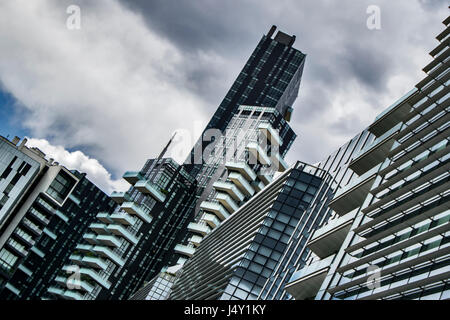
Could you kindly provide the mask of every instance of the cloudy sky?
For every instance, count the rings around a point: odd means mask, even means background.
[[[291,125],[299,136],[292,148],[287,160],[319,161],[370,123],[376,115],[412,88],[424,75],[421,70],[431,59],[428,54],[437,44],[435,37],[443,28],[442,22],[449,13],[447,0],[278,0],[97,0],[0,0],[0,134],[4,136],[28,136],[31,146],[37,146],[63,164],[87,172],[89,177],[107,192],[127,187],[120,178],[124,170],[138,170],[148,158],[156,156],[174,131],[183,132],[187,148],[173,155],[181,161],[221,101],[261,37],[274,24],[287,33],[297,35],[295,47],[308,55]],[[74,4],[81,8],[81,29],[67,29],[67,7]],[[380,8],[381,30],[371,30],[367,26],[367,7],[374,4]]]

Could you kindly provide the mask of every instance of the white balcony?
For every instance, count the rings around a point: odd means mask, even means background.
[[[196,246],[199,246],[201,242],[203,239],[203,237],[198,235],[194,235],[189,239],[189,243],[190,242]]]
[[[193,256],[195,252],[195,248],[193,247],[188,246],[180,244],[177,244],[174,249],[175,252],[179,254],[185,255],[186,256],[191,257]]]
[[[254,195],[255,191],[253,188],[241,174],[236,172],[233,172],[229,174],[228,179],[234,183],[239,189],[241,191],[248,196],[250,196]]]
[[[293,296],[297,300],[302,300],[308,298],[314,298],[318,292],[327,274],[334,257],[334,255],[322,260],[318,261],[308,266],[306,266],[302,269],[294,273],[291,277],[288,284],[285,285],[285,290]]]
[[[114,234],[120,236],[124,238],[135,245],[138,241],[138,239],[130,232],[120,225],[119,225],[112,224],[107,226],[108,230]]]
[[[93,257],[85,256],[84,258],[83,256],[82,262],[96,269],[106,270],[108,266],[106,262],[100,258],[98,257]]]
[[[127,171],[123,176],[124,179],[129,183],[133,185],[138,181],[144,179],[140,173],[139,172],[131,171]]]
[[[121,243],[120,239],[114,236],[110,235],[100,235],[96,237],[97,243],[105,245],[111,247],[120,247]]]
[[[95,246],[93,249],[93,251],[109,259],[113,262],[119,266],[123,266],[125,262],[123,259],[109,248],[105,246]]]
[[[124,202],[131,201],[131,198],[128,193],[124,192],[118,192],[114,191],[113,193],[112,191],[110,198],[118,204],[120,205],[121,204]]]
[[[124,225],[129,226],[134,224],[136,220],[130,214],[121,212],[119,213],[115,213],[110,216],[111,220],[115,222],[116,223]]]
[[[218,191],[220,191],[228,193],[235,201],[239,202],[243,201],[245,197],[243,193],[236,187],[236,185],[230,182],[216,181],[213,185],[214,188]]]
[[[203,236],[207,235],[211,230],[208,226],[203,224],[192,222],[188,224],[188,230],[191,232],[199,234]]]
[[[279,146],[282,145],[282,142],[280,137],[278,133],[269,123],[265,122],[264,123],[260,123],[258,126],[258,128],[267,138],[270,142],[270,144],[275,145],[275,144]]]
[[[229,217],[229,214],[225,209],[220,203],[211,202],[207,201],[203,201],[200,205],[200,208],[204,210],[205,211],[213,213],[222,220],[224,220]]]
[[[152,220],[152,217],[141,208],[140,206],[133,202],[124,202],[121,207],[124,211],[130,214],[135,215],[145,222],[149,224]]]
[[[139,180],[134,186],[137,190],[144,194],[147,194],[151,196],[156,200],[160,202],[164,202],[166,198],[166,197],[160,190],[159,192],[159,187],[155,185],[149,181],[145,180]]]
[[[96,218],[102,222],[106,223],[107,224],[112,222],[112,221],[109,216],[109,214],[104,212],[101,212],[96,215]]]
[[[368,171],[376,165],[382,162],[388,156],[389,152],[394,144],[396,136],[400,130],[402,123],[399,123],[384,134],[378,138],[371,144],[362,150],[349,164],[349,168],[353,170],[356,174],[361,175]]]
[[[329,205],[336,213],[342,216],[343,215],[362,205],[368,194],[375,180],[378,171],[381,166],[381,163],[367,172],[363,175],[354,180],[336,193]]]
[[[101,276],[96,272],[93,270],[89,268],[80,268],[80,270],[79,270],[81,274],[88,276],[93,280],[103,287],[107,289],[109,289],[111,285],[111,283],[107,280]]]
[[[91,223],[89,227],[92,230],[98,234],[108,234],[108,231],[106,229],[106,224],[102,223]]]
[[[64,299],[71,300],[83,300],[84,296],[81,294],[75,291],[71,290],[66,290],[62,295]]]
[[[82,244],[78,244],[75,249],[85,253],[89,253],[93,251],[92,250],[93,246],[91,245]]]
[[[324,226],[316,230],[307,245],[307,247],[313,251],[317,256],[323,259],[335,253],[339,250],[343,243],[351,227],[355,217],[357,209],[343,216],[336,219],[330,221]]]
[[[96,237],[98,237],[94,234],[90,233],[87,233],[83,235],[83,238],[89,243],[93,245],[97,244],[98,243]]]
[[[266,165],[270,165],[271,163],[270,159],[265,150],[263,150],[259,144],[255,142],[249,142],[247,146],[248,151],[254,155],[255,157],[261,164]]]
[[[218,194],[217,192],[216,198],[219,202],[220,203],[226,208],[229,213],[232,213],[236,211],[239,207],[233,199],[227,194],[220,192]]]
[[[219,226],[221,222],[220,221],[215,215],[211,214],[205,214],[202,219],[213,229],[214,229]]]
[[[82,290],[89,293],[93,291],[94,287],[86,281],[84,280],[79,280],[75,278],[67,278],[64,276],[59,276],[55,278],[55,281],[61,285],[62,287],[69,288],[72,290],[76,289],[78,290]]]
[[[228,162],[224,165],[229,171],[233,171],[238,172],[248,181],[252,181],[256,179],[256,173],[249,167],[247,163],[243,162]]]

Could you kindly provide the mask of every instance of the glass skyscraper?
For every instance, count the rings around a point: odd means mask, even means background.
[[[450,214],[449,198],[450,186],[449,156],[450,124],[450,74],[448,64],[450,50],[448,46],[450,17],[444,21],[446,29],[436,37],[441,43],[430,53],[433,59],[423,70],[428,74],[416,87],[380,114],[367,129],[373,137],[371,142],[354,156],[348,167],[358,175],[350,183],[335,194],[329,205],[337,217],[315,232],[308,245],[315,256],[306,266],[297,266],[285,289],[296,299],[421,299],[450,299],[450,260],[449,256]]]

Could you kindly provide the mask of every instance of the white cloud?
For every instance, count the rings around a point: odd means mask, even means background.
[[[66,23],[68,1],[44,0],[36,1],[0,1],[0,81],[7,90],[12,93],[22,106],[22,125],[29,129],[33,137],[43,138],[69,149],[77,148],[100,160],[117,176],[127,169],[139,169],[147,158],[156,157],[174,130],[181,128],[190,129],[193,120],[206,124],[206,118],[201,110],[206,106],[203,100],[186,89],[183,84],[187,82],[183,73],[179,71],[186,62],[180,50],[147,28],[140,16],[124,8],[113,0],[95,1],[78,1],[81,8],[81,30],[67,30]],[[200,55],[198,63],[204,60],[211,62],[208,56]],[[176,161],[182,161],[185,157],[181,157]]]
[[[37,139],[29,138],[26,145],[29,147],[36,147],[46,154],[47,159],[53,158],[57,162],[71,170],[75,169],[83,173],[86,173],[88,178],[102,190],[108,194],[112,191],[125,191],[129,188],[129,184],[124,179],[113,180],[110,173],[100,164],[98,160],[91,158],[80,151],[68,152],[64,147],[51,145],[46,139]]]

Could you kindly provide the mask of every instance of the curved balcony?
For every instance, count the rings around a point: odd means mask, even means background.
[[[106,262],[107,261],[105,261],[98,257],[93,257],[85,256],[84,258],[83,256],[82,262],[96,269],[106,270],[108,266]]]
[[[109,259],[113,262],[119,266],[123,266],[125,262],[122,258],[106,246],[95,246],[93,249],[93,251]]]
[[[102,223],[91,223],[89,226],[90,229],[94,231],[98,234],[108,234],[108,231],[106,229],[106,224]]]

